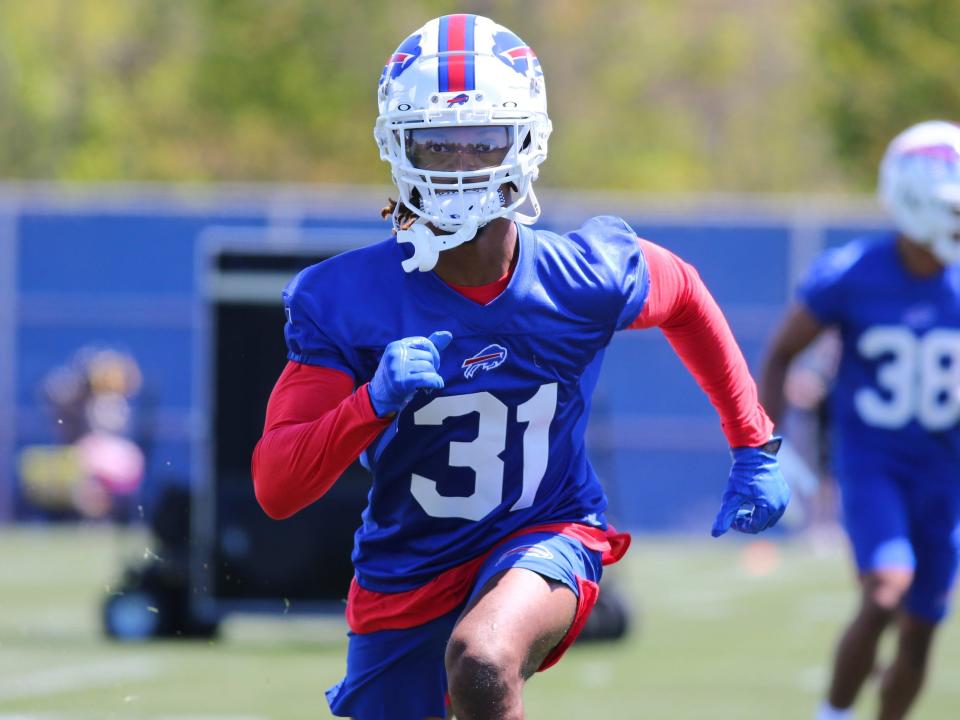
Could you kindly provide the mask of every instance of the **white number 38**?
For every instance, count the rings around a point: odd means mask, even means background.
[[[886,429],[902,428],[915,418],[928,431],[944,431],[960,423],[960,330],[948,329],[934,329],[919,337],[907,328],[895,326],[876,326],[863,333],[858,343],[858,351],[868,361],[887,357],[877,371],[877,384],[882,393],[873,388],[861,388],[855,394],[853,402],[864,423]]]

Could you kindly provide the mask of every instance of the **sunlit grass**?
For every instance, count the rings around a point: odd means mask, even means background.
[[[799,540],[777,545],[726,538],[717,541],[645,538],[634,543],[627,560],[609,574],[634,601],[634,631],[624,643],[577,645],[558,666],[534,678],[527,688],[528,718],[605,718],[787,720],[810,718],[822,688],[834,639],[854,601],[843,543],[816,552]],[[230,618],[220,640],[117,644],[102,639],[98,608],[123,559],[142,553],[145,543],[139,536],[120,537],[104,528],[56,528],[0,531],[0,720],[64,720],[118,718],[249,720],[256,718],[327,718],[322,689],[338,680],[343,670],[345,641],[341,621],[290,616]],[[934,675],[916,717],[931,720],[953,720],[960,705],[960,631],[949,621],[937,649]],[[871,698],[865,696],[860,717],[870,717]]]

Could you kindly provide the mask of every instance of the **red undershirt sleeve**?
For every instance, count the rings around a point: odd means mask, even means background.
[[[366,384],[354,391],[354,379],[342,371],[290,361],[272,391],[268,404],[264,432],[253,453],[251,469],[256,497],[264,511],[274,519],[286,518],[319,499],[390,422],[391,418],[377,418],[370,402]]]
[[[635,329],[659,327],[681,360],[694,377],[720,415],[723,431],[731,447],[760,446],[772,437],[773,425],[759,402],[756,386],[741,352],[723,314],[694,268],[664,248],[640,238],[640,244],[650,275],[650,289],[643,310],[628,328]]]

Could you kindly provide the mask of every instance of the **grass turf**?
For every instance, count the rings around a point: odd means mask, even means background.
[[[662,720],[703,720],[707,718],[750,720],[803,720],[810,718],[823,686],[835,637],[855,602],[844,543],[838,542],[817,553],[799,539],[778,544],[734,538],[718,540],[636,538],[628,558],[609,573],[634,602],[635,620],[632,636],[618,644],[578,644],[558,666],[533,678],[526,689],[527,717],[557,720],[591,717]],[[168,641],[133,644],[114,644],[101,637],[99,604],[119,571],[121,560],[145,549],[138,536],[120,536],[103,527],[0,528],[0,720],[102,720],[120,718],[200,720],[311,719],[328,717],[322,690],[340,678],[344,666],[344,626],[338,621],[291,616],[230,618],[217,641]],[[949,620],[936,646],[932,677],[913,717],[930,720],[952,720],[960,716],[960,630]],[[873,687],[859,704],[859,718],[873,716]]]

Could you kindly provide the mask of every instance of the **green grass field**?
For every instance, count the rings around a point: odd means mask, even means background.
[[[717,541],[638,539],[615,575],[633,596],[638,617],[632,636],[623,643],[583,645],[573,648],[558,666],[530,681],[526,695],[530,719],[639,718],[654,720],[790,720],[809,719],[822,688],[835,635],[854,602],[843,543],[817,553],[799,541],[776,546],[728,538]],[[122,645],[104,641],[99,630],[99,604],[124,555],[134,551],[136,538],[121,539],[104,528],[0,529],[0,720],[105,720],[112,717],[196,720],[314,719],[328,717],[322,691],[342,673],[345,642],[340,621],[284,617],[235,617],[227,622],[220,640]],[[960,631],[949,621],[937,646],[933,677],[914,717],[929,720],[954,720],[960,716]],[[872,718],[873,698],[864,697],[858,717]]]

